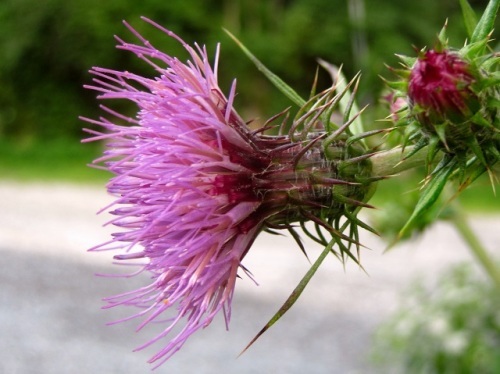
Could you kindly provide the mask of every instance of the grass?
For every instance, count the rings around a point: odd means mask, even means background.
[[[59,139],[43,142],[9,142],[5,140],[0,140],[0,178],[24,181],[65,181],[79,183],[104,183],[109,177],[109,173],[86,166],[101,152],[99,146],[95,144],[81,144],[78,140]]]

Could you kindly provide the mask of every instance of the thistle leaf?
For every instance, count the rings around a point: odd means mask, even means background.
[[[475,28],[472,34],[471,39],[471,43],[475,43],[487,38],[489,34],[493,31],[495,20],[500,4],[500,0],[490,0],[483,14]]]
[[[484,165],[480,164],[479,165],[475,165],[471,172],[464,181],[462,181],[459,187],[458,193],[459,191],[459,193],[463,191],[473,183],[473,182],[487,171],[488,171],[486,167]],[[493,189],[496,187],[492,184]]]
[[[407,232],[417,221],[436,201],[441,193],[456,165],[456,161],[453,160],[434,174],[429,183],[425,186],[412,214],[400,232],[397,239],[398,240],[404,236]]]
[[[446,48],[446,47],[448,43],[447,35],[446,33],[448,25],[448,21],[447,19],[439,34],[438,35],[438,41],[439,41],[438,45],[435,46],[435,49],[438,50],[442,51],[442,49]]]
[[[471,39],[475,28],[477,24],[477,17],[474,11],[467,0],[459,0],[461,6],[468,37]]]
[[[239,355],[243,354],[261,335],[262,335],[272,326],[290,309],[300,296],[303,291],[318,269],[336,242],[336,240],[332,239],[299,283],[282,306],[278,311],[250,342]]]
[[[228,30],[224,29],[224,30],[228,35],[240,48],[244,53],[268,79],[272,84],[294,103],[299,107],[303,107],[306,102],[295,90],[288,85],[279,77],[271,71],[254,55]]]
[[[397,56],[405,66],[405,68],[410,68],[416,63],[417,59],[417,58],[409,56],[402,55],[400,54],[396,54],[396,58]]]
[[[406,91],[408,86],[408,82],[406,81],[389,81],[382,78],[385,84],[387,84],[388,87],[394,90],[401,91]]]

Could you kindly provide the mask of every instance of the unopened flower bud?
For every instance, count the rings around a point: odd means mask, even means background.
[[[402,118],[401,113],[402,111],[406,109],[408,105],[407,100],[407,99],[400,96],[396,96],[393,92],[383,97],[384,100],[389,107],[391,113],[390,118],[392,121],[397,122]]]
[[[417,119],[423,126],[432,128],[433,125],[448,122],[456,124],[468,120],[478,108],[478,99],[470,87],[476,80],[469,63],[462,59],[458,54],[448,51],[439,52],[434,50],[430,50],[421,55],[412,69],[409,80],[408,93],[410,104]]]

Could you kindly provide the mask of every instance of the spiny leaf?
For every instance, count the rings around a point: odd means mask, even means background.
[[[493,31],[495,20],[500,4],[500,0],[490,0],[483,14],[475,28],[472,34],[471,39],[471,44],[487,38],[488,35]]]
[[[469,186],[478,178],[482,175],[487,171],[487,169],[484,165],[480,164],[481,165],[475,165],[475,166],[470,174],[468,174],[467,179],[462,182],[459,187],[458,193],[462,192],[463,191]],[[494,184],[492,187],[494,188]]]
[[[302,231],[310,238],[314,241],[322,245],[326,246],[328,243],[323,236],[321,232],[317,236],[311,233],[307,228],[304,221],[301,221],[300,224]]]
[[[425,137],[420,137],[417,142],[404,157],[400,162],[403,162],[407,160],[417,153],[429,144],[429,140]]]
[[[300,236],[293,228],[294,227],[288,227],[288,230],[291,235],[296,242],[302,252],[308,261],[309,262],[310,262],[309,257],[307,254],[306,250],[303,243],[302,242]]]
[[[365,132],[357,135],[351,136],[347,139],[346,144],[346,146],[350,146],[354,143],[358,142],[359,140],[367,138],[375,135],[380,134],[386,133],[387,134],[394,130],[394,128],[381,128],[383,129],[378,129]]]
[[[325,246],[328,245],[329,241],[330,240],[327,240],[324,234],[320,225],[315,222],[314,225],[316,232],[318,236],[318,238],[322,238],[320,239],[326,244],[322,244]]]
[[[414,65],[417,60],[417,58],[409,56],[402,55],[400,54],[396,54],[396,58],[397,56],[405,66],[406,64],[406,67],[410,68]]]
[[[498,65],[500,62],[500,56],[498,55],[490,55],[486,60],[481,62],[481,68],[487,71],[489,71],[492,76],[496,75],[498,80],[498,72],[492,70],[496,70],[493,65]]]
[[[483,38],[485,39],[479,41],[475,43],[471,43],[466,45],[459,50],[459,54],[465,58],[472,61],[473,60],[483,55],[486,47],[487,47],[488,43],[488,38]]]
[[[303,107],[306,102],[299,94],[288,85],[284,81],[271,71],[246,48],[232,33],[225,29],[224,30],[235,42],[245,54],[268,79],[272,83],[287,97],[299,107]]]
[[[411,73],[411,67],[414,65],[409,66],[409,67],[405,65],[401,68],[399,69],[386,65],[387,69],[392,73],[400,78],[407,79],[410,77]]]
[[[467,144],[472,151],[480,162],[486,167],[488,167],[488,162],[487,162],[480,144],[479,143],[477,139],[473,136],[468,140]]]
[[[290,309],[297,300],[324,260],[336,242],[334,239],[332,239],[302,279],[282,306],[278,311],[250,342],[244,349],[240,354],[240,355],[244,353],[254,342],[272,326]]]
[[[383,77],[380,77],[388,87],[392,89],[397,91],[401,91],[405,92],[407,89],[408,85],[407,81],[402,81],[404,80],[398,81],[391,81],[387,80]]]
[[[437,45],[436,44],[435,49],[439,51],[441,50],[442,52],[442,48],[446,48],[446,47],[448,43],[446,31],[447,31],[448,24],[448,20],[446,20],[446,21],[438,36],[439,45]]]
[[[439,148],[440,141],[439,137],[434,136],[429,139],[428,144],[428,148],[426,164],[429,169],[431,166],[436,156],[439,152],[440,150],[440,146]]]
[[[447,123],[442,123],[444,124],[434,124],[434,129],[439,139],[448,151],[449,150],[448,143],[447,145],[446,133]]]
[[[429,183],[425,186],[412,214],[400,232],[397,239],[398,240],[404,236],[411,227],[422,215],[428,209],[435,203],[441,193],[456,165],[456,161],[452,159],[446,166],[442,168],[436,173],[433,176]]]
[[[375,235],[380,236],[380,235],[377,231],[377,230],[372,227],[359,219],[356,214],[347,211],[344,213],[347,219],[349,220],[351,225],[355,226],[359,226],[364,229],[374,234]]]
[[[470,38],[472,37],[474,30],[477,24],[477,17],[474,11],[467,0],[459,0],[462,10],[464,21],[468,36]]]
[[[357,91],[360,79],[359,73],[354,79],[355,80],[355,84],[350,97],[344,96],[340,99],[339,105],[342,113],[344,114],[343,121],[345,123],[348,123],[351,111],[355,113],[351,121],[353,122],[349,126],[349,130],[353,135],[362,134],[364,133],[364,128],[361,116],[360,115],[366,108],[366,107],[360,110],[355,100],[355,96]],[[339,93],[345,91],[343,86],[348,87],[345,78],[340,71],[340,75],[339,84],[342,85],[336,89]],[[364,145],[364,139],[361,139],[361,141]]]

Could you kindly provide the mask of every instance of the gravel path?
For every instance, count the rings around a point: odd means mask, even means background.
[[[85,249],[108,239],[110,228],[100,227],[107,219],[106,214],[96,216],[95,212],[111,201],[101,187],[43,183],[25,184],[0,181],[0,250],[2,269],[0,276],[0,372],[12,374],[107,373],[148,373],[150,368],[146,361],[158,347],[134,353],[133,349],[153,335],[152,329],[135,334],[136,321],[108,327],[103,326],[108,322],[126,315],[128,311],[119,309],[102,310],[100,298],[138,287],[144,279],[102,278],[93,274],[113,272],[110,253],[87,253]],[[377,373],[366,360],[374,328],[394,310],[400,291],[419,274],[431,278],[452,263],[470,259],[469,253],[451,227],[442,222],[417,240],[382,255],[384,244],[370,234],[363,235],[362,242],[372,249],[362,252],[362,261],[369,275],[349,264],[344,271],[341,264],[332,258],[320,270],[295,306],[269,331],[241,357],[237,357],[242,349],[278,309],[308,268],[307,262],[291,238],[261,235],[244,261],[259,283],[258,287],[244,276],[237,285],[230,331],[226,331],[221,317],[214,321],[210,327],[192,336],[182,350],[156,372],[163,373],[271,373],[275,374],[312,373]],[[473,219],[473,225],[480,233],[485,244],[499,253],[500,229],[500,216]],[[312,259],[319,255],[319,247],[307,242]]]

